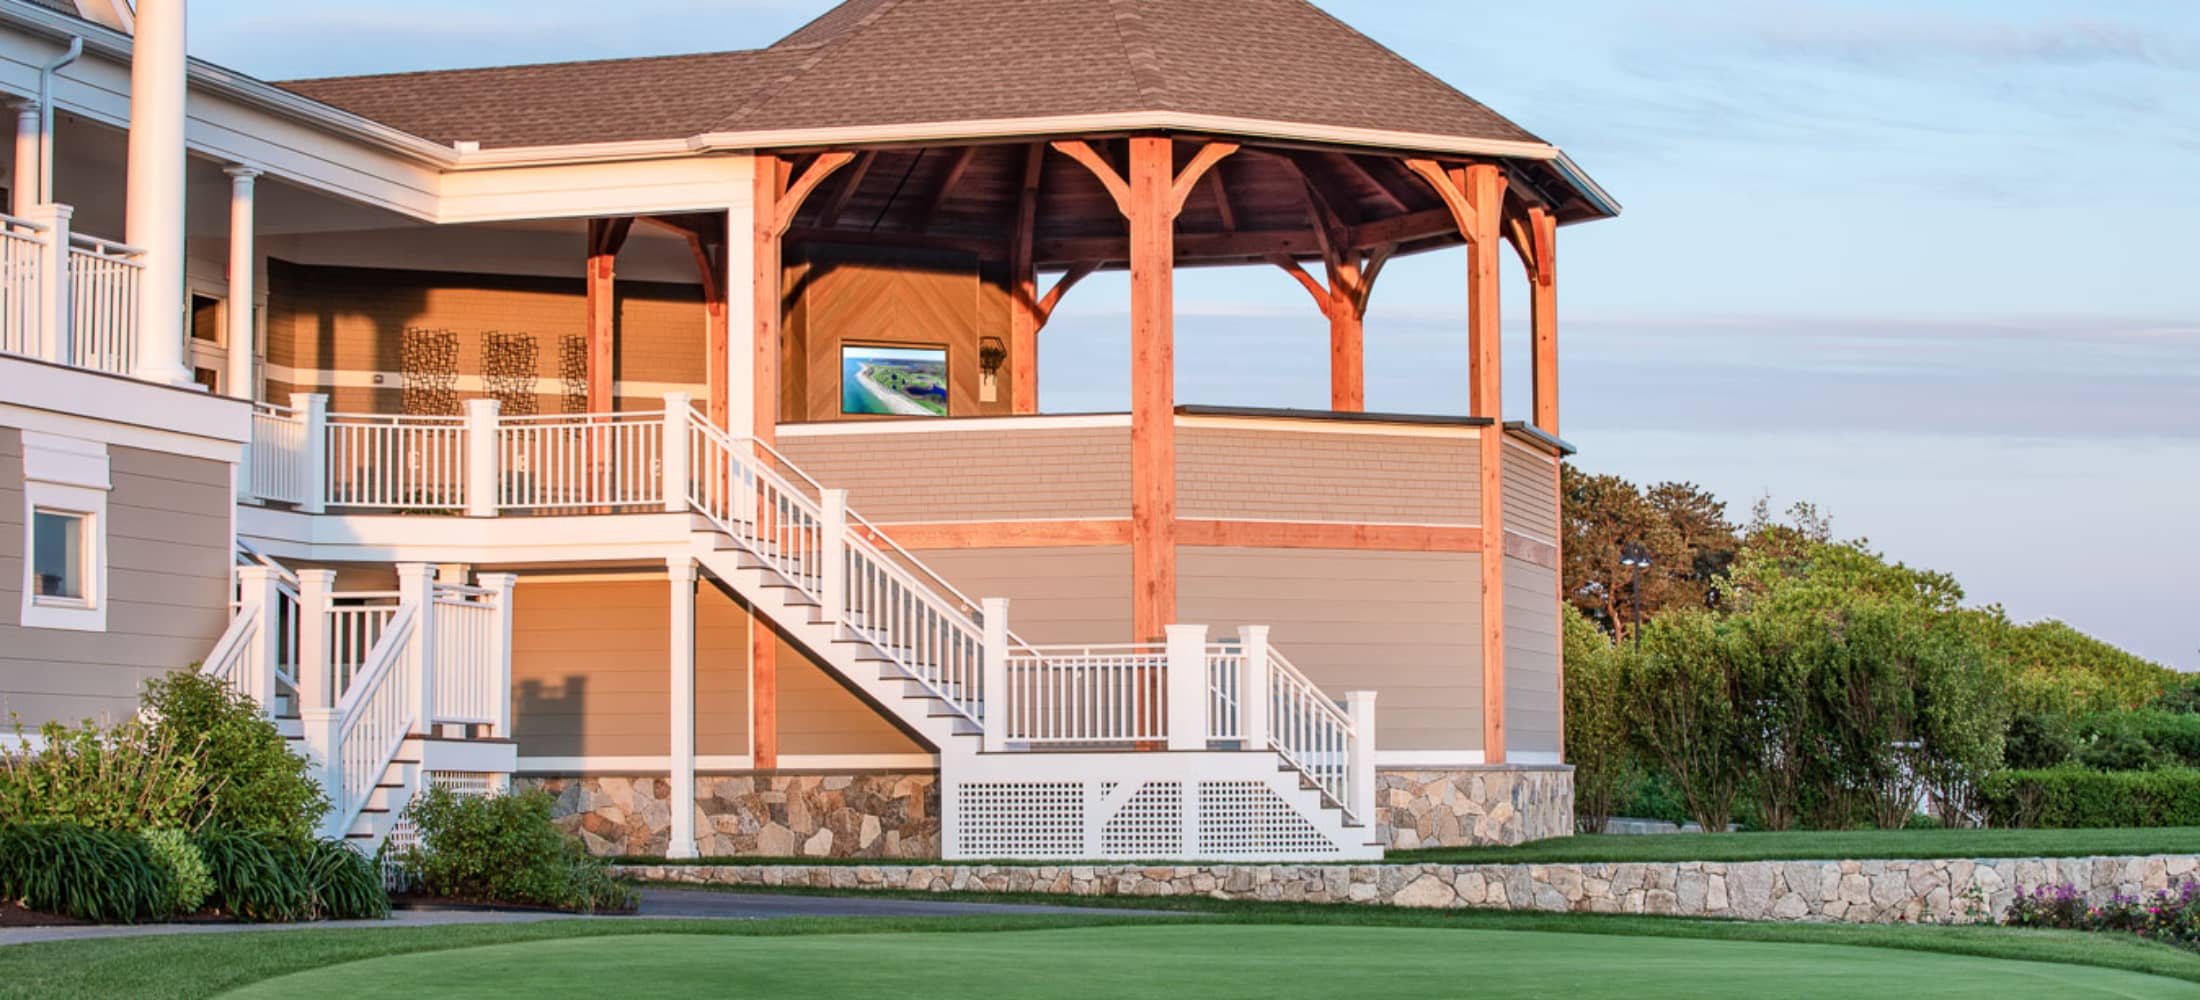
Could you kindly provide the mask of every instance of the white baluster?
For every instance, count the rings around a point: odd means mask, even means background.
[[[1377,693],[1369,690],[1347,692],[1347,713],[1352,721],[1353,732],[1348,754],[1350,810],[1367,829],[1371,841],[1377,834],[1375,810],[1376,792],[1376,777],[1375,708]]]
[[[690,489],[689,421],[692,416],[692,400],[688,394],[672,393],[664,397],[664,424],[662,434],[662,487],[664,508],[667,513],[683,513],[688,510]]]
[[[983,747],[986,752],[998,753],[1007,751],[1010,722],[1008,598],[987,598],[982,601],[983,651],[981,690],[983,709]]]
[[[328,396],[320,393],[292,393],[291,404],[303,425],[298,460],[301,470],[298,474],[302,491],[299,509],[307,514],[320,514],[326,511],[329,479],[328,458]]]
[[[465,453],[466,461],[463,491],[467,515],[471,517],[494,517],[498,515],[500,501],[498,448],[500,423],[500,401],[495,399],[474,399],[466,401]]]

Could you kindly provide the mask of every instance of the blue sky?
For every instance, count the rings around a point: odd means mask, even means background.
[[[2200,173],[2200,5],[2178,0],[1697,0],[1561,0],[1545,4],[1462,4],[1452,0],[1323,0],[1329,10],[1570,152],[1628,207],[1622,220],[1566,229],[1560,238],[1565,430],[1589,470],[1699,481],[1744,513],[1752,498],[1810,499],[1899,559],[1957,573],[1975,601],[2003,603],[2019,618],[2058,617],[2166,663],[2200,670],[2200,350],[2200,215],[2186,189]],[[752,47],[767,43],[825,8],[823,0],[624,0],[615,16],[583,0],[346,3],[197,0],[192,7],[194,53],[269,78]],[[1190,273],[1179,280],[1180,398],[1190,402],[1320,407],[1326,400],[1325,329],[1303,292],[1272,269]],[[1369,319],[1370,407],[1415,412],[1464,411],[1463,262],[1457,252],[1400,261],[1385,275]],[[1121,283],[1098,278],[1069,297],[1047,335],[1042,375],[1049,409],[1120,409],[1128,393]],[[1524,291],[1516,276],[1507,290],[1510,361],[1524,362]]]

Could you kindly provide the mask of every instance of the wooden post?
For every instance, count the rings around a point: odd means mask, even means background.
[[[1471,414],[1492,421],[1478,432],[1480,526],[1483,539],[1480,556],[1482,632],[1482,742],[1485,763],[1496,764],[1506,761],[1505,689],[1503,456],[1501,322],[1499,295],[1499,261],[1506,180],[1501,168],[1491,163],[1449,168],[1428,160],[1408,160],[1406,166],[1436,188],[1469,243],[1470,263],[1468,272]]]
[[[1012,409],[1015,414],[1034,414],[1038,412],[1038,333],[1044,321],[1037,311],[1039,303],[1036,267],[1034,259],[1038,202],[1046,147],[1034,144],[1028,151],[1011,254],[1011,333],[1009,357]]]
[[[1363,412],[1365,408],[1364,333],[1362,309],[1345,290],[1346,280],[1341,262],[1333,257],[1328,265],[1331,299],[1327,314],[1330,326],[1330,346],[1332,410],[1342,412]]]
[[[1530,269],[1533,325],[1534,423],[1539,430],[1554,437],[1559,436],[1559,385],[1557,349],[1558,325],[1556,287],[1556,215],[1541,206],[1529,209],[1533,263]]]
[[[633,219],[590,219],[588,233],[588,258],[586,274],[588,411],[592,413],[610,413],[614,408],[614,387],[616,355],[615,259],[630,230]]]
[[[1176,615],[1176,532],[1173,313],[1174,215],[1168,198],[1174,177],[1173,141],[1166,137],[1137,137],[1130,140],[1129,198],[1132,344],[1132,435],[1133,638],[1142,641],[1159,640]]]

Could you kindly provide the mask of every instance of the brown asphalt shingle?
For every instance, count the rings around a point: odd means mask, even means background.
[[[769,49],[730,53],[295,81],[282,87],[436,142],[471,141],[494,147],[684,138],[705,132],[873,126],[1151,111],[1177,111],[1304,124],[1531,142],[1536,137],[1302,0],[847,0]]]

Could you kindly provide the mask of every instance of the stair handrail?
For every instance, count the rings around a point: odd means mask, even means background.
[[[1360,820],[1352,794],[1352,749],[1359,735],[1352,717],[1272,645],[1267,654],[1267,744],[1290,766],[1311,781],[1347,815]],[[1265,707],[1252,706],[1256,712]]]
[[[215,681],[232,686],[239,686],[236,674],[239,666],[251,649],[262,618],[262,607],[257,603],[237,607],[227,628],[199,667],[199,673]]]
[[[415,647],[411,636],[417,625],[417,606],[402,605],[367,656],[367,661],[335,707],[333,733],[326,751],[324,783],[331,802],[331,831],[340,836],[348,831],[363,811],[378,782],[414,728],[416,701],[412,689],[418,666],[408,662]]]

